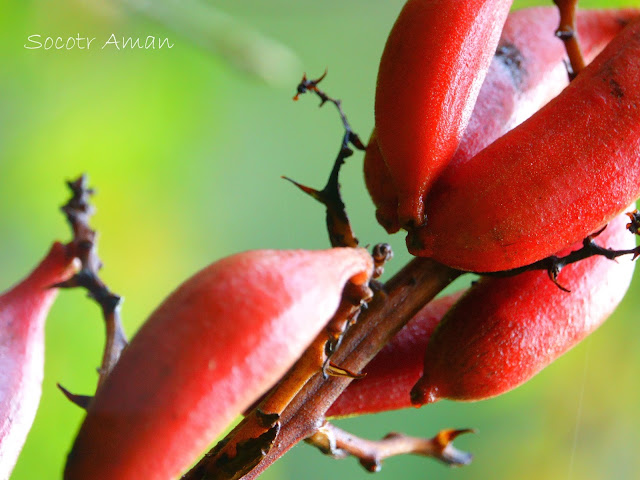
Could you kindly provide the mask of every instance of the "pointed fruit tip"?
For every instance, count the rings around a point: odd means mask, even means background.
[[[439,394],[439,387],[430,384],[425,377],[421,377],[411,390],[410,395],[412,404],[416,407],[420,407],[420,406],[434,403],[443,398]]]

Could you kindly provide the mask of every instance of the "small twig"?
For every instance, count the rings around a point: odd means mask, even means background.
[[[632,234],[640,235],[640,213],[637,209],[632,212],[625,213],[630,218],[630,222],[625,226]]]
[[[636,247],[632,249],[620,250],[614,250],[602,247],[595,243],[594,239],[605,230],[606,226],[597,232],[587,237],[583,241],[583,247],[568,254],[563,257],[552,255],[536,262],[525,266],[505,271],[497,272],[479,273],[485,276],[504,277],[513,276],[527,271],[538,270],[546,270],[551,280],[561,289],[570,292],[558,282],[558,277],[562,269],[567,266],[594,256],[602,256],[610,260],[614,260],[621,256],[628,255],[633,255],[632,261],[640,255],[640,247]],[[633,232],[636,212],[629,214],[633,221],[626,226]]]
[[[576,31],[576,11],[578,0],[553,0],[560,12],[560,22],[555,34],[559,38],[564,42],[565,48],[569,57],[570,65],[568,65],[568,72],[570,80],[574,79],[580,71],[584,69],[586,65],[579,43]]]
[[[184,476],[182,480],[232,480],[246,476],[253,477],[298,442],[315,434],[325,421],[325,413],[351,380],[358,377],[364,367],[398,330],[412,318],[414,314],[440,291],[462,273],[427,259],[415,259],[385,285],[373,284],[376,293],[371,304],[363,309],[362,294],[350,295],[346,288],[341,306],[327,328],[329,335],[322,333],[286,376],[260,403],[251,410],[233,431]],[[332,246],[357,246],[340,194],[338,178],[340,169],[345,159],[353,153],[348,144],[364,150],[364,145],[352,131],[338,100],[334,100],[316,87],[323,77],[318,79],[309,81],[305,76],[298,86],[298,96],[309,91],[315,92],[321,99],[321,106],[328,101],[334,103],[340,114],[345,130],[340,150],[325,188],[320,191],[292,182],[327,207],[327,223]],[[381,275],[385,262],[393,257],[389,245],[381,244],[373,247],[374,277]],[[269,432],[275,432],[266,442],[260,439]],[[324,355],[325,363],[319,369],[317,360]]]
[[[101,306],[106,328],[106,342],[99,374],[98,387],[102,384],[117,362],[122,351],[127,346],[127,340],[121,322],[120,313],[121,297],[111,292],[97,274],[103,265],[97,254],[96,239],[96,232],[90,228],[89,221],[94,212],[89,200],[94,191],[88,187],[88,180],[85,174],[76,180],[67,183],[72,192],[72,197],[61,209],[65,214],[73,233],[73,239],[70,245],[81,262],[81,268],[78,273],[68,280],[55,286],[62,288],[72,288],[81,287],[86,289],[90,296]],[[74,395],[61,388],[67,397],[80,406],[85,407],[84,403],[73,400],[87,397],[80,395]]]
[[[306,74],[304,74],[302,79],[297,88],[297,92],[293,99],[295,101],[299,100],[300,95],[310,92],[314,93],[319,97],[321,102],[319,106],[321,107],[327,102],[333,103],[337,109],[341,118],[345,131],[346,132],[342,144],[344,148],[348,149],[349,142],[350,143],[359,150],[366,150],[365,146],[357,134],[353,132],[351,127],[342,108],[341,100],[330,97],[323,91],[318,88],[318,84],[326,77],[328,71],[325,71],[323,75],[318,78],[313,80],[307,79]]]
[[[326,221],[331,244],[333,247],[343,246],[358,247],[358,241],[353,232],[340,191],[339,176],[340,170],[346,159],[353,155],[353,150],[349,147],[351,145],[360,150],[366,149],[358,135],[354,133],[341,106],[341,101],[330,97],[316,86],[326,77],[326,72],[316,80],[307,80],[306,73],[298,86],[294,100],[298,99],[300,95],[309,92],[315,92],[321,100],[320,107],[327,102],[331,102],[336,106],[342,121],[345,132],[341,141],[340,148],[327,183],[322,190],[317,190],[301,184],[285,176],[283,178],[289,181],[321,203],[326,206]]]
[[[412,454],[434,458],[450,466],[460,466],[469,464],[472,459],[472,455],[454,448],[452,441],[461,434],[475,432],[470,429],[455,430],[451,429],[441,431],[435,436],[429,439],[413,437],[398,433],[391,433],[385,436],[382,440],[376,441],[360,438],[326,422],[315,434],[304,441],[316,447],[326,454],[338,459],[350,456],[356,457],[364,468],[370,472],[376,472],[380,471],[383,460],[394,456]]]
[[[325,187],[319,191],[301,184],[284,175],[283,178],[291,182],[301,190],[314,198],[326,207],[326,223],[331,245],[334,247],[346,246],[353,247],[357,247],[359,243],[351,227],[344,203],[340,195],[339,172],[341,167],[344,163],[345,159],[353,153],[350,149],[341,148],[340,152],[335,161],[331,174]]]

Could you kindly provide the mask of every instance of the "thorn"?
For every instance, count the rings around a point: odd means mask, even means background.
[[[74,394],[65,389],[60,383],[56,383],[58,389],[64,394],[67,399],[77,406],[83,409],[83,410],[87,410],[90,403],[93,398],[92,396]]]
[[[551,262],[551,266],[548,268],[547,272],[550,279],[558,288],[565,292],[570,293],[571,291],[565,287],[560,284],[558,280],[558,277],[562,269],[562,267],[559,262],[556,256],[550,258]]]
[[[302,78],[296,89],[297,91],[296,95],[293,98],[294,102],[298,100],[300,95],[307,93],[309,91],[317,91],[317,86],[326,76],[329,70],[325,68],[325,72],[318,78],[314,80],[309,80],[305,72]],[[320,107],[328,100],[323,98],[321,101]]]
[[[347,369],[339,367],[332,362],[330,362],[323,367],[323,375],[328,376],[341,377],[345,377],[353,379],[361,379],[365,377],[367,373],[355,373]]]
[[[321,203],[326,205],[326,200],[323,192],[310,187],[304,185],[286,176],[281,176],[281,178],[285,179],[293,184],[305,193],[306,193]]]
[[[447,429],[439,432],[433,439],[440,451],[438,459],[450,466],[461,466],[470,464],[473,458],[473,457],[470,453],[461,451],[455,448],[452,443],[454,439],[463,434],[470,433],[478,433],[473,429]]]
[[[596,238],[605,231],[608,225],[609,224],[605,224],[601,229],[585,238],[585,241],[590,240],[592,240]]]
[[[568,293],[571,293],[571,290],[565,287],[559,283],[558,279],[558,275],[550,270],[548,271],[549,277],[554,284],[561,290]]]

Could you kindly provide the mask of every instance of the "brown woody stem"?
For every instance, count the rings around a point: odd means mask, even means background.
[[[640,254],[640,247],[636,247],[632,249],[618,250],[614,250],[599,246],[594,240],[607,226],[584,239],[582,248],[571,252],[563,257],[552,255],[532,264],[510,270],[497,272],[479,273],[485,276],[504,277],[513,276],[527,271],[538,270],[546,270],[551,280],[562,290],[569,291],[560,284],[558,280],[558,276],[563,268],[571,264],[596,256],[601,256],[611,260],[616,260],[619,256],[632,255],[634,261]],[[632,224],[628,224],[627,228],[632,228]]]
[[[332,98],[323,91],[318,88],[318,84],[326,77],[327,73],[326,70],[323,75],[316,79],[307,79],[306,73],[297,87],[297,92],[293,99],[297,101],[300,95],[310,92],[314,93],[319,97],[321,102],[319,106],[321,107],[327,102],[334,104],[339,113],[345,130],[345,134],[343,140],[343,148],[347,149],[350,143],[359,150],[366,150],[365,146],[359,137],[352,129],[342,108],[341,100]]]
[[[578,0],[553,0],[560,12],[560,23],[555,35],[563,41],[570,61],[570,67],[569,76],[571,80],[584,68],[586,64],[580,47],[576,30],[576,11]]]
[[[67,281],[56,286],[63,288],[70,288],[81,287],[86,289],[91,297],[100,305],[104,318],[106,330],[106,339],[104,352],[99,373],[98,387],[102,384],[117,362],[122,351],[127,346],[127,340],[122,326],[120,314],[121,297],[113,293],[100,278],[98,273],[103,265],[97,254],[96,239],[96,232],[89,227],[89,220],[95,211],[89,202],[90,197],[94,192],[88,186],[88,180],[85,174],[76,180],[67,183],[72,192],[72,197],[61,209],[65,214],[73,232],[73,239],[70,245],[81,263],[81,268],[76,275]],[[85,396],[71,394],[67,391],[62,389],[68,398],[89,398]],[[83,402],[73,402],[84,408]]]
[[[233,446],[246,445],[249,431],[255,431],[255,420],[251,420],[253,413],[248,415],[220,444],[223,448],[216,448],[208,454],[189,472],[184,476],[182,480],[200,480],[254,478],[296,443],[315,434],[325,421],[325,412],[353,379],[346,377],[324,377],[319,371],[302,388],[277,418],[277,441],[264,442],[252,452],[262,458],[249,457],[235,463],[233,453],[241,450]],[[331,358],[334,363],[351,372],[360,372],[384,345],[427,303],[462,273],[431,260],[417,257],[386,283],[384,290],[377,293],[366,310],[361,313],[357,323],[348,330],[339,348]],[[248,463],[252,463],[251,468],[239,468]]]
[[[326,454],[338,459],[345,458],[351,456],[358,458],[361,465],[370,472],[376,472],[381,469],[382,461],[393,456],[412,454],[430,457],[452,466],[460,466],[469,464],[473,458],[469,453],[458,450],[452,445],[452,441],[461,434],[474,432],[470,429],[454,430],[443,430],[433,437],[429,439],[413,437],[398,433],[389,433],[383,439],[376,441],[361,438],[351,434],[327,422],[313,435],[304,441],[316,447]]]
[[[326,206],[326,222],[331,243],[333,247],[341,246],[358,247],[358,241],[353,232],[350,224],[344,203],[341,197],[339,179],[340,170],[346,159],[352,155],[354,151],[350,148],[350,144],[361,151],[366,148],[356,133],[352,129],[341,106],[341,101],[330,97],[316,86],[326,77],[326,73],[314,80],[308,80],[305,75],[297,88],[297,93],[293,100],[297,100],[300,95],[309,92],[315,93],[321,100],[320,107],[329,101],[336,106],[342,121],[345,132],[341,141],[340,148],[327,183],[322,190],[317,190],[299,183],[287,177],[282,177],[291,182],[303,191],[321,203]]]

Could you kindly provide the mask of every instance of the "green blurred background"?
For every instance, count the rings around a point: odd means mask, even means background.
[[[123,312],[126,331],[132,335],[151,311],[180,281],[211,261],[238,251],[255,248],[325,248],[327,244],[322,208],[279,178],[283,173],[311,186],[323,186],[339,144],[342,128],[331,105],[319,111],[315,97],[290,101],[303,70],[314,76],[330,68],[323,88],[342,99],[353,126],[365,139],[373,126],[373,98],[377,64],[386,36],[404,0],[327,0],[307,3],[296,0],[141,1],[53,1],[0,2],[0,292],[35,266],[53,240],[70,238],[58,206],[68,199],[64,181],[87,171],[98,192],[94,200],[98,210],[93,224],[99,231],[104,281],[126,299]],[[637,478],[640,462],[637,450],[640,427],[640,362],[638,280],[614,316],[593,336],[526,385],[497,399],[473,404],[443,402],[430,407],[341,421],[341,427],[377,439],[392,429],[424,437],[448,427],[475,427],[480,434],[459,438],[457,445],[477,455],[473,465],[454,471],[423,458],[403,457],[388,460],[376,478],[455,478],[582,479]],[[103,344],[103,329],[98,309],[79,290],[60,293],[47,324],[46,369],[40,410],[12,479],[59,479],[66,454],[84,414],[56,391],[56,381],[79,393],[93,392]],[[266,479],[366,478],[366,474],[353,459],[336,461],[300,444],[264,474]],[[349,159],[342,178],[345,199],[358,236],[366,244],[389,239],[377,224],[361,178],[361,154]],[[91,50],[27,50],[23,46],[30,35],[98,37]],[[173,49],[128,51],[98,48],[111,35],[169,37]],[[407,260],[401,236],[390,238],[397,254],[389,271],[393,272]],[[582,7],[629,5],[635,2],[584,1]],[[543,2],[515,1],[517,8]]]

